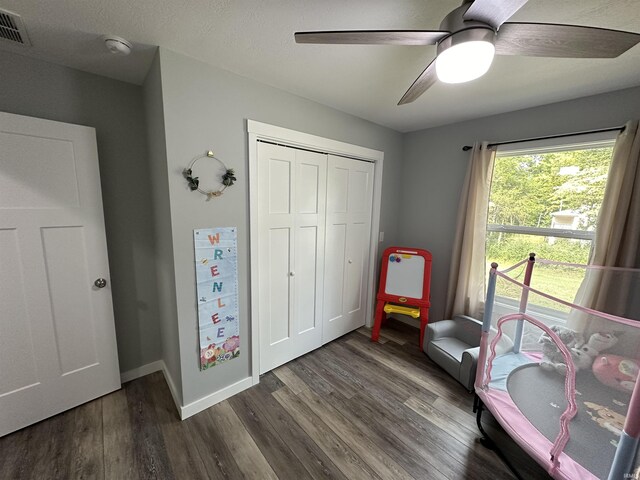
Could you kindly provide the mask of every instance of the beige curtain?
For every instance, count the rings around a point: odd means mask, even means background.
[[[458,210],[456,234],[452,255],[447,295],[445,318],[451,318],[456,314],[464,314],[480,319],[484,303],[485,247],[487,215],[491,181],[496,150],[487,146],[487,142],[475,144],[472,150]]]
[[[616,141],[602,206],[596,225],[596,236],[589,263],[595,265],[638,268],[638,253],[640,242],[640,138],[639,121],[628,122]],[[630,299],[630,278],[598,271],[589,271],[586,276],[576,296],[576,304],[618,315],[625,315]],[[604,328],[604,324],[596,319],[572,312],[569,318],[569,326],[578,330],[592,332]]]

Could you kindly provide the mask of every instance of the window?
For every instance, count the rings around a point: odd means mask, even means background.
[[[526,257],[528,252],[535,252],[538,257],[569,263],[587,263],[595,234],[596,222],[603,198],[615,139],[609,138],[572,139],[572,144],[547,144],[508,146],[497,151],[489,200],[486,251],[487,270],[493,260],[505,269]],[[568,301],[572,302],[583,279],[584,271],[577,269],[537,265],[531,286]],[[497,293],[504,304],[517,302],[516,291],[503,286]],[[524,265],[522,270],[513,272],[521,281],[524,274]],[[543,298],[538,298],[539,307],[549,307]]]

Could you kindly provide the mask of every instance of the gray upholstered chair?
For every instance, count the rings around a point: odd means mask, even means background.
[[[464,386],[469,391],[473,391],[479,350],[482,322],[464,315],[456,315],[453,320],[444,320],[428,324],[423,342],[423,350],[430,358]],[[513,342],[507,335],[503,335],[496,349],[497,354],[505,353],[513,347]],[[492,327],[491,332],[497,332]]]
[[[462,384],[469,391],[473,391],[480,341],[482,323],[474,318],[462,315],[456,315],[453,320],[444,320],[428,324],[423,343],[423,349],[430,359],[436,363]]]

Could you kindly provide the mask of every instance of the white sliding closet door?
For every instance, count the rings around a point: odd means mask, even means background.
[[[322,345],[322,298],[324,255],[326,189],[326,155],[258,142],[258,172],[259,298],[260,374],[268,371]]]
[[[326,240],[324,289],[323,344],[333,340],[365,324],[365,319],[367,296],[367,278],[370,241],[374,167],[373,163],[329,155],[328,160]]]

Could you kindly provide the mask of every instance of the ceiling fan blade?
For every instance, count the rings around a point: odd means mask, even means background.
[[[496,54],[568,58],[615,58],[640,42],[640,34],[615,30],[591,27],[557,24],[531,23],[506,23],[499,29],[495,42]]]
[[[437,81],[437,77],[435,65],[435,58],[425,69],[406,92],[397,105],[402,105],[410,103],[414,101],[419,97]]]
[[[529,0],[475,0],[463,16],[464,20],[473,20],[487,23],[495,28],[499,27],[522,7]]]
[[[382,45],[434,45],[441,39],[450,34],[450,32],[446,31],[406,30],[382,30],[360,31],[328,31],[306,32],[295,32],[295,43],[325,44],[359,44]]]

